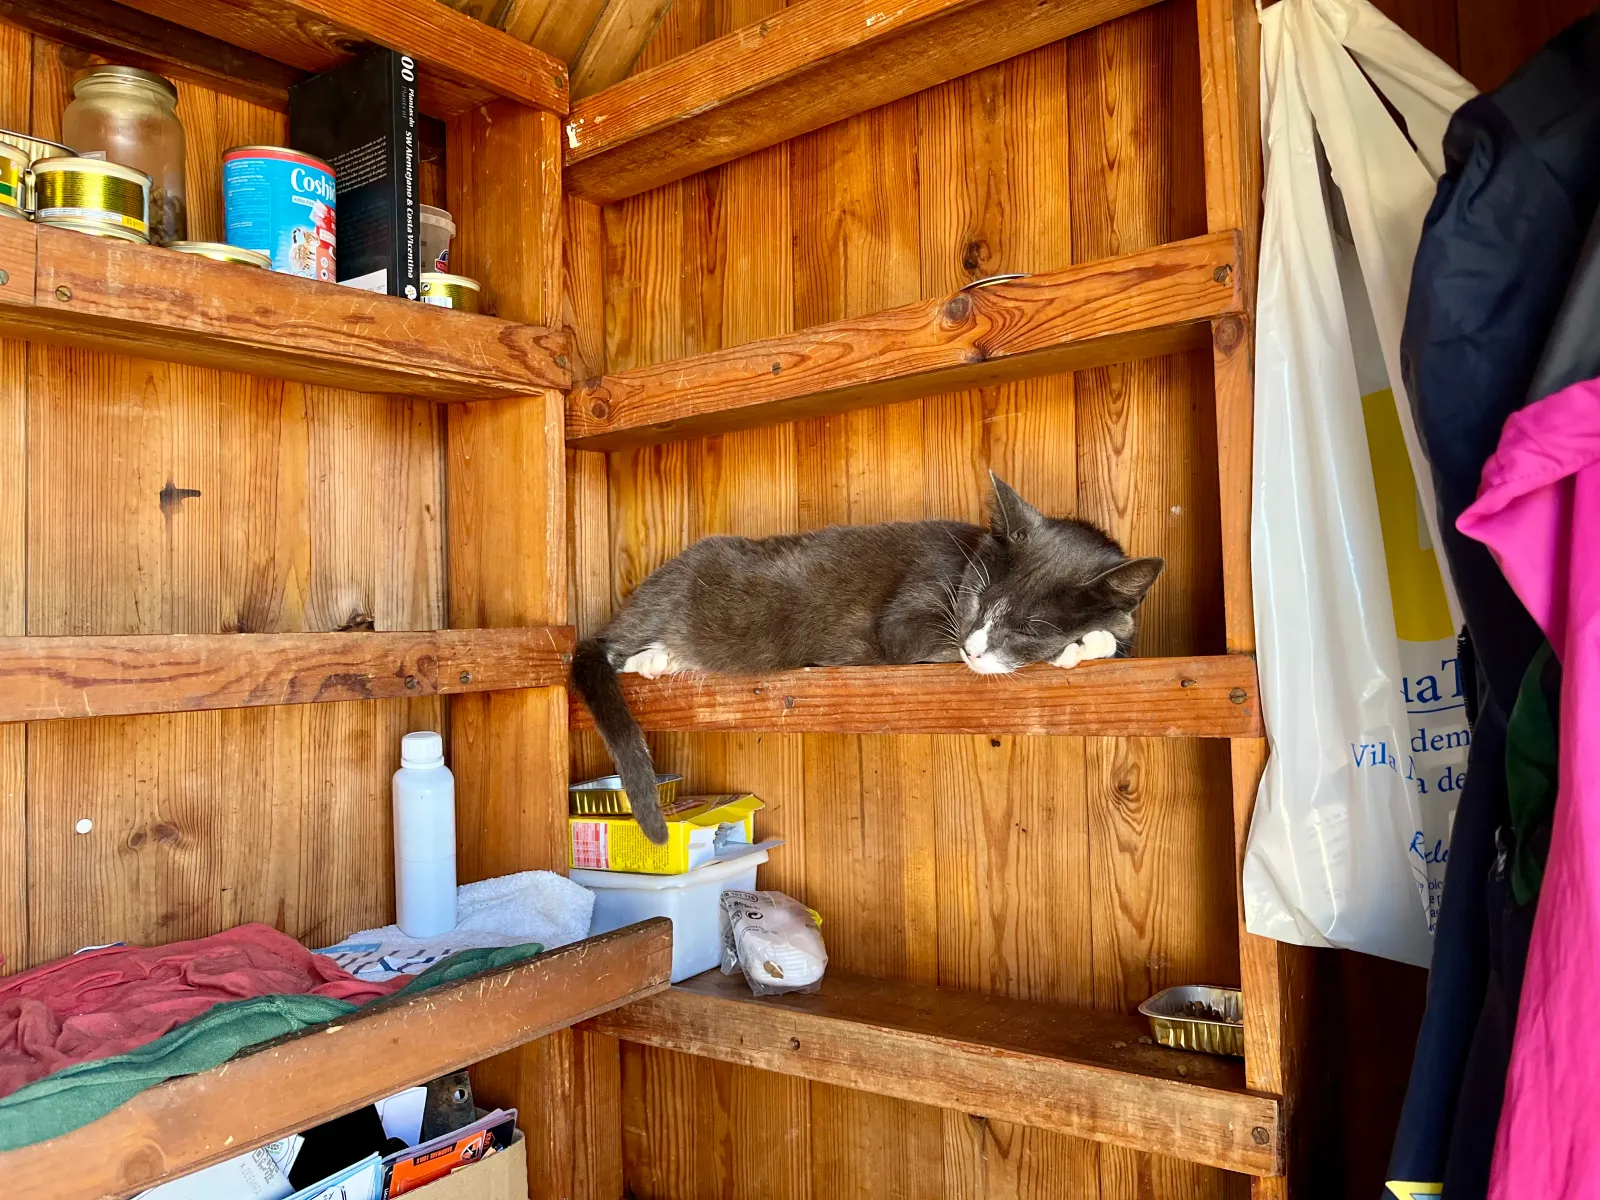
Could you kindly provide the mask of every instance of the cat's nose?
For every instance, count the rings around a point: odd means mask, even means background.
[[[984,654],[988,647],[988,640],[989,626],[987,623],[970,633],[963,644],[963,648],[967,656],[976,658]]]

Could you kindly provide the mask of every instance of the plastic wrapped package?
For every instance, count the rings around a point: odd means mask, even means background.
[[[721,894],[722,970],[726,975],[742,970],[753,993],[759,996],[789,992],[818,992],[828,962],[816,914],[784,893],[772,891],[755,892],[731,890]]]

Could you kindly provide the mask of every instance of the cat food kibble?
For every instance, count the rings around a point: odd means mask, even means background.
[[[1231,1021],[1221,1012],[1214,1007],[1200,1000],[1192,1000],[1185,1004],[1177,1015],[1184,1017],[1223,1023],[1240,1024],[1241,1022]]]

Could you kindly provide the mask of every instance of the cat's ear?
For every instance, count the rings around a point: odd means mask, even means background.
[[[991,530],[996,537],[1011,541],[1021,541],[1042,523],[1044,518],[1013,489],[991,471],[990,478],[993,491],[990,520]]]
[[[1092,585],[1101,588],[1117,604],[1130,610],[1141,602],[1164,568],[1164,560],[1159,557],[1143,557],[1125,561],[1103,573],[1094,580]]]

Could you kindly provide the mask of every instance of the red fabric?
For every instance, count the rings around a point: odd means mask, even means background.
[[[411,980],[404,976],[381,983],[355,979],[325,956],[314,954],[291,938],[263,924],[248,924],[201,939],[148,948],[110,947],[69,956],[0,981],[0,1097],[70,1064],[125,1053],[152,1041],[218,1003],[274,994],[313,994],[361,1004],[388,994]]]

